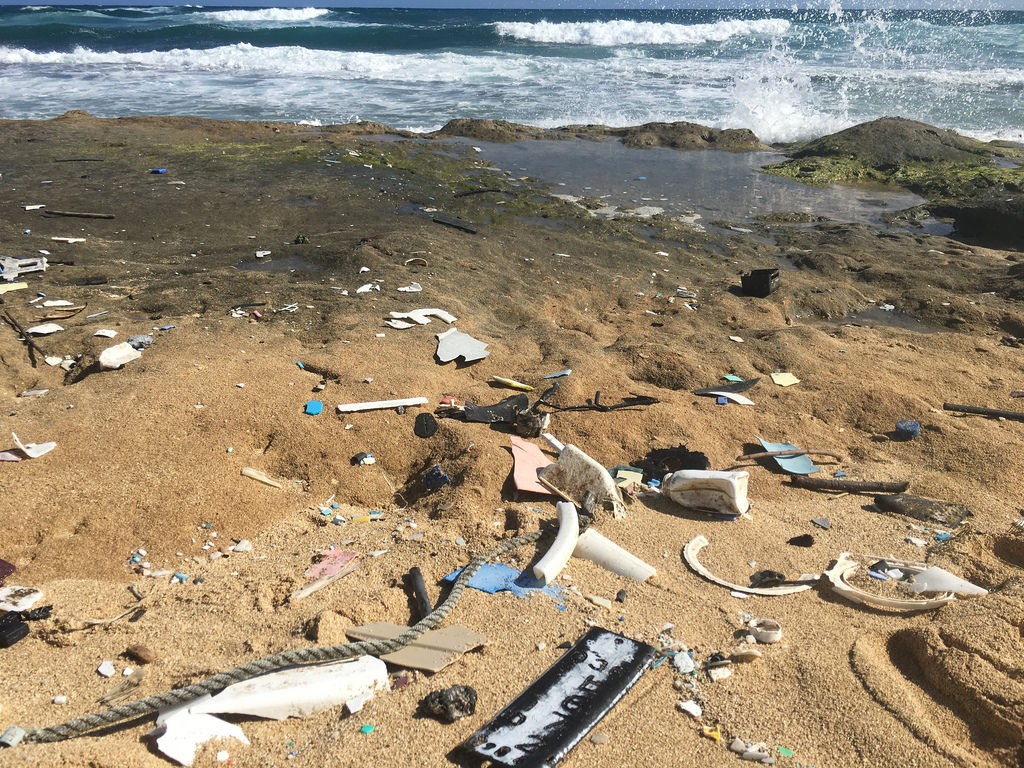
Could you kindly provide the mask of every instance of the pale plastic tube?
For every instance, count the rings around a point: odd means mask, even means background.
[[[550,584],[563,569],[572,555],[577,543],[579,536],[578,516],[575,504],[568,502],[558,502],[557,507],[559,529],[554,541],[542,559],[534,565],[533,572],[536,578],[544,581],[545,585]]]
[[[554,451],[560,454],[563,449],[564,449],[565,445],[550,433],[544,432],[541,436],[550,446]]]
[[[410,398],[381,401],[376,401],[342,404],[337,405],[337,413],[349,413],[370,410],[387,409],[401,407],[406,407],[424,404],[428,402],[427,398],[423,397],[414,397]]]
[[[593,528],[589,528],[579,536],[572,556],[589,560],[613,573],[642,582],[656,574],[656,569],[609,539]]]

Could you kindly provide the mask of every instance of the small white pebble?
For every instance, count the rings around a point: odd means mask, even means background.
[[[131,667],[125,667],[122,672],[122,676],[128,677],[132,676],[135,670]]]
[[[228,762],[230,759],[230,753],[226,750],[221,750],[216,753],[216,758],[218,762]]]
[[[97,673],[106,678],[112,677],[116,671],[113,662],[109,660],[105,660],[96,669]]]
[[[537,643],[536,644],[536,648],[538,651],[542,651],[546,649],[546,643],[542,641]]]
[[[52,703],[56,705],[62,705],[68,703],[68,696],[64,695],[58,695],[53,698]]]

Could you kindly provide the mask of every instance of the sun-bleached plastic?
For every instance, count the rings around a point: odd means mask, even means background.
[[[109,347],[102,352],[99,357],[99,363],[101,368],[111,370],[120,368],[125,364],[141,357],[143,353],[133,347],[127,342],[123,342],[116,345]]]
[[[572,556],[589,560],[614,573],[638,581],[644,581],[656,575],[656,569],[617,544],[607,538],[591,526],[579,536]]]
[[[703,535],[699,535],[687,543],[683,553],[684,559],[691,569],[708,580],[719,585],[738,592],[755,595],[772,596],[788,595],[807,590],[811,588],[811,584],[807,583],[792,585],[783,585],[772,587],[753,587],[734,584],[716,576],[701,564],[698,559],[698,555],[703,548],[708,545],[708,541]]]
[[[934,566],[916,574],[910,584],[910,588],[918,593],[929,592],[951,592],[963,595],[982,595],[987,594],[988,590],[969,582],[942,568]]]
[[[715,514],[738,516],[747,512],[750,506],[747,496],[749,473],[744,471],[680,470],[664,476],[662,487],[663,493],[682,506]]]
[[[550,547],[541,560],[534,565],[533,570],[535,577],[544,581],[545,585],[550,584],[557,576],[565,566],[575,549],[579,535],[578,513],[575,504],[568,502],[560,502],[556,505],[559,527],[555,538]]]
[[[425,397],[413,397],[409,398],[381,401],[373,401],[343,404],[339,404],[336,409],[338,413],[347,413],[371,410],[389,409],[400,407],[406,407],[425,404],[429,400]]]

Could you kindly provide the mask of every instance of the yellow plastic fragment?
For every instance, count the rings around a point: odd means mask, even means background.
[[[512,379],[498,376],[491,376],[490,382],[514,389],[527,392],[534,390],[534,387]]]
[[[265,484],[279,489],[284,488],[282,484],[270,478],[263,472],[257,469],[250,467],[244,467],[241,471],[242,475],[258,481]]]
[[[703,736],[712,740],[717,744],[721,744],[722,740],[722,736],[720,726],[716,724],[715,726],[711,727],[702,724],[702,734]]]

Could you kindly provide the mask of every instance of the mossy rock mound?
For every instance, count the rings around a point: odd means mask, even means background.
[[[788,154],[795,159],[822,157],[850,159],[876,169],[894,169],[909,163],[947,162],[973,164],[990,164],[993,152],[983,143],[950,131],[919,122],[900,118],[882,118],[798,145]]]
[[[441,137],[460,137],[500,143],[505,143],[531,139],[548,138],[543,129],[501,120],[475,119],[460,118],[451,120],[431,135]]]
[[[611,129],[610,134],[620,137],[623,144],[633,147],[665,147],[682,150],[713,149],[725,151],[740,152],[768,149],[751,130],[743,129],[732,129],[720,130],[689,122],[673,122],[671,123],[650,123],[639,126],[622,129]]]

